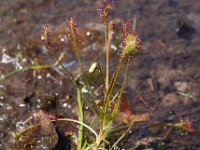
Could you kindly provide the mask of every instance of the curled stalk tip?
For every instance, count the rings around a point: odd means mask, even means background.
[[[123,42],[122,40],[123,46],[123,50],[120,51],[120,55],[123,57],[129,56],[133,56],[138,49],[139,49],[141,45],[141,41],[138,35],[135,33],[129,31],[128,28],[130,24],[130,20],[128,20],[124,22],[122,26],[123,38]]]
[[[97,8],[97,13],[98,17],[103,19],[105,21],[107,17],[112,9],[114,5],[114,1],[112,0],[108,1],[106,1],[103,6],[102,8],[98,9]]]

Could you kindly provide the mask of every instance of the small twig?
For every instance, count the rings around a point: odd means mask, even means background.
[[[191,93],[178,91],[177,94],[181,95],[181,96],[189,98],[193,100],[194,101],[196,101],[197,98],[190,94]]]

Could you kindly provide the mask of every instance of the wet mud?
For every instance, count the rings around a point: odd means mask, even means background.
[[[105,52],[102,26],[97,16],[97,9],[102,6],[103,1],[83,0],[54,0],[50,1],[46,0],[18,0],[6,1],[0,0],[0,112],[0,149],[51,149],[55,147],[58,137],[54,129],[55,124],[44,125],[27,133],[27,135],[20,139],[18,143],[13,144],[12,137],[13,133],[24,128],[24,121],[32,115],[40,110],[67,118],[72,118],[77,119],[76,90],[68,77],[63,72],[67,71],[73,74],[77,74],[79,69],[75,54],[70,44],[66,35],[66,19],[72,16],[77,24],[79,36],[81,41],[79,47],[85,70],[95,61],[99,61],[104,67],[104,52]],[[200,91],[200,70],[199,66],[200,62],[200,40],[199,36],[200,24],[199,12],[200,2],[194,0],[186,1],[171,0],[165,1],[153,0],[149,1],[145,0],[125,0],[116,2],[110,17],[119,20],[119,25],[126,18],[137,19],[137,25],[136,30],[142,41],[141,51],[132,61],[126,86],[126,92],[124,95],[125,102],[122,109],[127,110],[135,115],[146,114],[150,116],[149,120],[144,122],[135,124],[125,138],[118,146],[122,149],[126,149],[134,147],[138,150],[142,150],[148,147],[156,149],[185,150],[196,150],[200,149],[200,143],[199,139],[200,135]],[[63,67],[58,65],[48,69],[29,70],[21,72],[26,66],[38,64],[43,65],[50,65],[56,62],[55,56],[45,46],[42,40],[42,26],[45,24],[49,26],[52,41],[57,47],[54,53],[58,58],[64,50]],[[117,51],[117,43],[121,42],[118,38],[112,45],[111,64],[113,72],[119,58]],[[169,123],[177,123],[183,121],[192,125],[191,130],[185,131],[169,127]],[[67,133],[71,132],[75,132],[74,126],[68,123],[62,123],[60,126],[63,132]],[[4,79],[3,77],[14,70],[18,70]],[[88,107],[84,108],[89,112]],[[119,80],[119,85],[123,82]]]

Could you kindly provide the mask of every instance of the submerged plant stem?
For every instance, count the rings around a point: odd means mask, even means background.
[[[0,80],[5,79],[17,73],[26,71],[30,70],[45,69],[50,69],[56,66],[61,63],[61,62],[64,57],[65,52],[62,52],[60,56],[54,64],[50,65],[39,65],[39,64],[27,66],[20,70],[15,70],[5,74],[6,75],[2,75],[4,76],[0,78]]]

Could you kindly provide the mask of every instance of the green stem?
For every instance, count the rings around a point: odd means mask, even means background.
[[[80,88],[77,88],[77,99],[79,111],[79,121],[83,123],[84,123],[84,113],[83,110],[84,112],[83,107],[84,105],[81,99],[81,93]],[[84,129],[83,125],[80,125],[79,130],[79,139],[78,150],[81,150],[81,148],[83,145],[84,142],[83,139],[84,141],[83,136]]]
[[[110,44],[108,43],[110,43],[108,39],[108,27],[107,23],[108,22],[104,23],[105,30],[104,31],[106,32],[104,32],[106,47],[106,75],[105,86],[105,90],[106,88],[105,93],[109,92],[108,91],[109,85],[109,67],[110,61],[109,63],[110,59]]]
[[[72,119],[66,118],[62,118],[54,120],[55,121],[67,121],[77,123],[84,126],[85,127],[89,130],[94,134],[97,139],[98,135],[96,132],[97,131],[95,131],[90,127],[86,124],[82,122]],[[52,122],[53,122],[53,121],[52,121]]]
[[[80,56],[78,50],[78,48],[77,44],[76,39],[73,39],[73,44],[75,49],[75,53],[78,61],[79,66],[82,72],[85,83],[86,81],[86,86],[89,91],[90,94],[93,99],[95,99],[95,96],[93,90],[91,88],[91,86],[90,86],[85,74],[81,61]]]
[[[107,116],[109,115],[108,112],[109,106],[111,101],[110,98],[114,89],[116,82],[118,76],[122,65],[124,61],[124,58],[121,58],[119,63],[115,71],[111,80],[110,86],[109,89],[108,93],[107,91],[105,95],[104,106],[103,114],[102,119],[103,117],[102,121],[103,119],[102,124],[102,129],[101,129],[103,132],[106,125]]]
[[[105,99],[109,100],[112,93],[116,84],[116,81],[120,71],[122,65],[125,59],[125,57],[122,57],[120,60],[120,61],[115,71],[111,80],[109,90],[107,96],[107,98]]]
[[[119,142],[121,141],[131,128],[134,122],[135,121],[132,121],[129,127],[118,139],[113,145],[111,149],[114,149]]]
[[[131,60],[129,56],[127,63],[126,68],[126,69],[125,73],[124,78],[121,89],[120,90],[119,96],[117,102],[118,104],[120,101],[125,87],[126,80],[128,75],[128,71],[130,63],[130,59]]]
[[[45,69],[49,69],[55,66],[50,65],[48,66],[44,65],[46,66],[40,65],[30,65],[32,66],[27,66],[20,70],[15,70],[8,73],[7,73],[0,78],[0,80],[5,79],[17,73],[26,71],[30,70]]]

